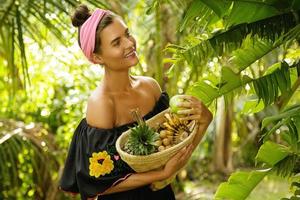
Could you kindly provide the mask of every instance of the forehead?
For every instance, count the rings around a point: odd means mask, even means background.
[[[113,22],[103,29],[100,34],[102,44],[103,43],[109,43],[113,40],[118,37],[121,37],[124,33],[127,28],[127,25],[119,18],[117,17],[113,19]]]

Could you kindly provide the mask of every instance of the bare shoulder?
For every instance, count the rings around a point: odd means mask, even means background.
[[[143,80],[143,81],[146,85],[153,93],[156,99],[158,99],[161,95],[162,91],[160,86],[159,84],[154,78],[145,76],[139,76],[139,78]]]
[[[113,128],[114,124],[114,103],[112,99],[110,96],[103,94],[99,92],[93,92],[93,93],[89,98],[87,103],[87,107],[86,118],[88,124],[93,127],[106,129]]]

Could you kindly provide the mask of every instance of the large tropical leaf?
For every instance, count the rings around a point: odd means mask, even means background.
[[[281,120],[287,118],[294,117],[300,115],[300,105],[298,104],[296,104],[292,106],[287,108],[280,113],[279,114],[264,118],[264,120],[262,122],[262,129],[267,127],[270,124],[275,122],[276,123]]]
[[[270,171],[270,169],[266,169],[264,170],[258,170],[246,172],[236,172],[232,174],[229,178],[227,182],[221,184],[218,188],[215,194],[214,199],[215,200],[243,200],[247,198],[247,197],[251,192],[257,185]]]
[[[240,74],[234,73],[231,69],[227,67],[223,67],[221,73],[221,78],[219,82],[215,83],[206,78],[201,79],[200,81],[194,84],[188,89],[187,93],[197,97],[203,101],[207,105],[211,103],[215,99],[221,96],[232,92],[243,87],[247,84],[253,83],[253,86],[259,100],[262,99],[265,106],[269,105],[275,102],[278,98],[280,94],[284,94],[290,91],[291,85],[290,75],[290,71],[294,67],[298,65],[297,63],[289,67],[285,62],[282,63],[278,63],[270,67],[270,70],[263,76],[256,79],[253,79],[247,76],[241,76]],[[281,90],[281,93],[277,92]]]
[[[227,182],[221,184],[218,188],[214,198],[216,200],[221,200],[225,199],[234,200],[243,200],[247,198],[251,192],[273,168],[269,168],[264,170],[256,170],[245,172],[236,172],[232,174],[229,178]],[[260,148],[256,157],[257,161],[261,162],[268,165],[269,167],[273,167],[281,163],[287,163],[285,159],[292,153],[288,147],[268,141],[263,144]]]
[[[188,25],[192,27],[196,25],[198,29],[196,30],[198,30],[200,26],[204,31],[211,23],[215,22],[223,17],[230,6],[232,2],[226,2],[228,1],[221,0],[217,2],[216,1],[202,0],[196,0],[192,1],[185,13],[183,20],[181,21],[179,31],[183,31],[184,29],[188,27]]]
[[[274,16],[280,14],[280,12],[274,7],[273,6],[258,2],[244,1],[235,1],[232,8],[227,20],[226,21],[228,27],[244,23],[251,23],[257,21]]]
[[[291,149],[291,150],[296,152],[299,151],[300,145],[300,107],[299,103],[294,105],[289,107],[277,114],[269,117],[266,117],[262,122],[262,129],[265,130],[263,137],[264,140],[267,140],[271,134],[275,133],[276,130],[283,126],[287,126],[288,130],[287,134],[286,132],[282,132],[281,135],[286,142],[290,145]],[[270,126],[270,130],[267,130],[268,126]]]
[[[278,68],[271,73],[264,76],[252,82],[256,93],[259,98],[263,100],[265,105],[269,105],[274,102],[277,98],[279,93],[277,92],[280,90],[282,95],[291,92],[291,87],[290,72],[289,67],[286,62],[282,62],[280,65],[276,64],[272,65]],[[273,68],[272,66],[270,67]]]
[[[203,38],[196,43],[193,40],[192,43],[185,46],[168,46],[170,51],[176,52],[174,56],[175,59],[186,60],[188,64],[194,66],[198,67],[202,65],[207,62],[207,60],[213,56],[219,56],[227,52],[230,52],[239,48],[244,40],[250,33],[252,37],[256,36],[259,38],[268,40],[268,42],[272,42],[275,44],[271,47],[269,45],[267,50],[265,45],[260,45],[260,42],[258,48],[264,46],[260,54],[253,56],[259,58],[264,55],[271,50],[290,40],[298,37],[299,31],[299,27],[293,29],[298,23],[294,15],[299,15],[299,9],[296,14],[295,11],[293,11],[266,18],[256,21],[249,23],[245,23],[234,26],[232,26],[227,30],[221,30],[214,33],[207,39]],[[251,62],[247,61],[249,65],[254,61],[252,56]],[[295,36],[294,32],[295,30],[297,34]],[[287,34],[286,37],[281,36]],[[288,35],[287,33],[291,30],[291,31]],[[190,14],[194,16],[196,14]],[[245,64],[244,66],[241,68],[245,68]]]
[[[268,40],[254,39],[255,38],[250,39],[250,37],[246,38],[243,42],[243,47],[233,52],[233,57],[229,60],[234,64],[236,68],[235,70],[236,72],[240,72],[256,61],[258,60],[271,51],[278,47],[282,44],[286,43],[289,41],[300,38],[300,24],[293,28],[288,32],[287,33],[282,35],[274,42],[270,41],[272,40]]]
[[[257,154],[256,159],[257,161],[265,163],[270,167],[274,166],[276,164],[280,161],[284,159],[286,157],[291,153],[288,147],[269,141],[267,141],[261,146]]]

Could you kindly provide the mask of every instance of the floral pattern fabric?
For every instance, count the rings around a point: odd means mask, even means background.
[[[90,176],[93,176],[97,178],[106,174],[108,174],[114,169],[114,165],[109,154],[105,151],[101,151],[103,152],[94,153],[93,152],[92,157],[89,158],[90,165],[89,166],[89,172]]]

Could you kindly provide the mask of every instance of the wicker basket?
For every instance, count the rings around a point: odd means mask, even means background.
[[[168,160],[175,155],[178,151],[186,146],[192,142],[195,135],[197,131],[197,125],[195,121],[191,121],[188,126],[192,133],[183,141],[178,144],[171,147],[163,151],[144,156],[138,155],[132,155],[122,150],[127,140],[130,133],[130,129],[122,134],[118,139],[116,143],[116,149],[123,161],[125,161],[131,168],[137,172],[144,172],[152,170],[157,169],[165,165]],[[156,128],[165,121],[164,114],[171,111],[168,108],[145,122],[151,127]]]

